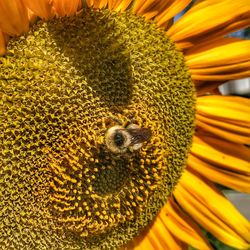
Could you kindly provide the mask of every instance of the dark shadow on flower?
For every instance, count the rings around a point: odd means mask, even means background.
[[[97,95],[104,104],[109,107],[113,107],[125,106],[129,104],[131,98],[132,86],[132,75],[129,51],[126,48],[126,43],[124,38],[121,38],[119,29],[116,23],[111,21],[109,17],[97,12],[93,13],[86,11],[82,16],[59,19],[48,24],[49,31],[56,43],[60,54],[67,58],[68,62],[76,71],[81,80],[87,82],[87,87],[92,89],[93,93]],[[54,22],[58,22],[55,31],[55,26]]]

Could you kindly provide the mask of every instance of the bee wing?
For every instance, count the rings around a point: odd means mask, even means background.
[[[152,134],[151,130],[147,128],[130,128],[126,129],[129,134],[130,134],[131,138],[130,146],[131,145],[132,145],[140,143],[147,141],[151,138]]]

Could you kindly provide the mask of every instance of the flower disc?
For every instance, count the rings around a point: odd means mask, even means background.
[[[155,25],[129,13],[118,14],[105,10],[95,11],[87,9],[80,15],[68,18],[55,19],[45,22],[39,21],[28,34],[20,38],[13,38],[9,44],[9,54],[0,59],[0,84],[1,88],[0,113],[1,141],[3,141],[0,168],[0,245],[17,249],[97,249],[113,249],[125,244],[151,222],[172,192],[184,167],[194,128],[194,88],[182,55],[171,41]],[[113,127],[131,131],[135,134],[138,128],[148,133],[143,142],[124,150],[110,150],[105,143],[105,135]],[[109,138],[110,145],[122,145],[123,141],[132,139],[129,133],[122,132]],[[117,141],[112,144],[112,137]],[[128,139],[122,137],[128,134]]]

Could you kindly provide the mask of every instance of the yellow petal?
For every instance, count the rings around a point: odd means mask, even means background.
[[[232,121],[225,119],[224,121],[219,119],[217,119],[214,117],[200,115],[197,111],[196,118],[196,119],[206,123],[213,126],[227,130],[236,134],[248,136],[250,136],[250,124],[246,122],[243,119],[242,124],[234,124],[233,121]],[[243,125],[244,123],[244,127]]]
[[[169,249],[169,248],[166,237],[168,234],[168,238],[172,239],[171,238],[171,234],[166,231],[168,230],[163,231],[163,226],[159,218],[156,218],[154,224],[155,222],[154,228],[151,228],[148,233],[147,236],[147,237],[151,243],[153,247],[152,249]]]
[[[164,2],[160,0],[135,0],[133,6],[132,10],[134,14],[146,14],[144,13],[151,11],[156,9],[154,7],[160,2]],[[165,3],[166,4],[168,4],[169,0],[166,0]],[[158,11],[160,11],[159,8]]]
[[[249,27],[250,23],[250,19],[249,14],[245,16],[242,16],[239,20],[235,20],[231,23],[227,24],[223,29],[219,27],[210,34],[209,35],[209,40],[211,39],[215,39],[219,37],[221,37],[227,34],[229,34],[235,31]],[[207,41],[207,38],[206,38],[202,40],[206,41],[204,40],[206,39]]]
[[[223,82],[230,80],[234,80],[239,79],[246,78],[250,77],[250,70],[245,70],[247,71],[243,71],[235,73],[228,74],[224,73],[220,74],[211,74],[207,75],[201,74],[192,74],[192,78],[193,80],[208,81],[225,81]]]
[[[136,0],[137,4],[135,4],[135,9],[139,9],[137,11],[138,14],[143,13],[153,7],[153,5],[158,4],[156,3],[160,1],[150,0],[143,0],[145,1],[141,0],[143,1],[137,1]],[[168,0],[165,2],[169,2]]]
[[[250,66],[250,61],[245,61],[245,62],[233,64],[225,65],[220,66],[216,67],[201,68],[197,69],[190,69],[190,72],[193,74],[208,74],[224,72],[233,72],[244,69],[248,69]]]
[[[198,46],[194,49],[187,51],[185,56],[187,65],[192,69],[196,69],[229,65],[246,62],[249,61],[250,55],[250,40],[243,40],[232,38],[225,38],[211,43],[212,44],[207,44],[202,47],[198,47]]]
[[[206,135],[204,134],[200,134],[198,131],[194,137],[194,141],[199,144],[204,145],[211,148],[219,150],[224,153],[240,159],[241,159],[246,162],[250,162],[250,150],[247,146],[223,140],[222,139],[211,136]]]
[[[108,8],[111,10],[115,9],[114,8],[117,4],[117,3],[121,1],[122,0],[108,0]]]
[[[91,2],[93,2],[93,3],[92,7],[97,8],[99,8],[99,3],[100,5],[101,0],[95,0]]]
[[[123,12],[127,9],[133,0],[127,0],[123,1],[125,0],[120,0],[119,2],[118,0],[114,7],[114,10],[118,11]]]
[[[88,7],[90,7],[94,5],[95,1],[96,0],[86,0],[86,3]]]
[[[137,242],[136,240],[131,244],[126,247],[126,249],[141,250],[145,250],[147,249],[152,250],[154,249],[148,237],[146,237],[141,240]]]
[[[53,6],[57,15],[61,16],[70,16],[74,15],[77,11],[81,3],[81,0],[52,0],[53,2]]]
[[[91,2],[94,2],[90,5],[94,8],[96,8],[100,9],[106,7],[106,6],[108,3],[108,1],[106,0],[96,0]]]
[[[190,1],[190,0],[159,0],[136,0],[138,1],[134,1],[134,3],[132,7],[132,11],[134,14],[138,14],[145,17],[147,19],[146,20],[155,18],[158,23],[159,26],[167,27],[170,19],[176,14],[183,10],[187,5]]]
[[[250,18],[246,15],[243,20],[236,20],[232,23],[228,24],[227,26],[222,29],[220,26],[211,31],[204,35],[205,34],[198,35],[192,38],[185,40],[180,41],[176,41],[176,44],[178,48],[183,49],[188,49],[193,47],[196,48],[196,46],[201,46],[209,41],[209,43],[212,43],[219,39],[218,38],[223,39],[224,35],[229,34],[235,31],[249,27],[250,23]]]
[[[163,26],[172,18],[183,10],[191,1],[192,0],[178,0],[180,1],[175,1],[171,2],[169,6],[167,7],[165,11],[164,11],[159,15],[156,17],[156,21],[158,26]]]
[[[97,0],[94,6],[95,7],[100,9],[106,7],[108,3],[108,1],[106,0],[99,0],[98,2]],[[97,5],[99,6],[96,6]]]
[[[166,249],[170,249],[181,250],[186,249],[187,245],[183,243],[177,239],[171,234],[169,230],[165,225],[160,216],[157,216],[152,225],[143,232],[137,237],[132,240],[126,247],[126,249],[141,250],[145,250]]]
[[[191,154],[190,154],[188,158],[188,165],[187,169],[192,171],[198,173],[205,178],[211,180],[209,181],[215,182],[224,186],[226,186],[239,191],[242,192],[250,193],[250,170],[249,168],[249,173],[248,175],[235,172],[227,170],[211,164]]]
[[[198,35],[190,39],[185,40],[176,42],[178,47],[182,49],[186,49],[198,46],[201,46],[209,41],[209,43],[212,43],[217,40],[222,38],[227,34],[229,34],[235,31],[246,28],[250,26],[250,19],[247,15],[244,19],[236,20],[233,23],[227,24],[227,26],[222,29],[220,26],[205,35],[201,34],[200,36]]]
[[[205,181],[187,170],[183,175],[174,193],[174,195],[180,205],[200,224],[206,229],[223,242],[238,249],[246,249],[249,247],[250,231],[250,224],[224,196],[217,188],[210,183]]]
[[[132,13],[136,14],[141,7],[144,3],[146,0],[142,0],[138,1],[140,0],[135,0],[132,8]]]
[[[250,108],[250,100],[247,98],[240,97],[234,96],[230,96],[214,95],[211,95],[207,96],[199,97],[197,101],[198,102],[197,106],[202,105],[213,105],[211,106],[218,105],[223,106],[228,108],[237,110],[249,113],[248,112]],[[242,121],[244,120],[242,119],[241,119]]]
[[[211,125],[210,125],[202,121],[202,120],[207,118],[204,117],[203,119],[200,115],[200,118],[197,118],[196,123],[196,125],[198,129],[200,128],[203,130],[222,138],[222,139],[231,141],[236,143],[245,144],[250,144],[250,129],[244,128],[242,129],[246,130],[246,134],[244,135],[229,130],[225,130],[225,128],[215,127],[217,126]],[[219,124],[225,124],[222,122],[218,121]],[[233,128],[238,126],[235,125],[231,125],[233,126]],[[227,127],[227,125],[229,124],[225,123]]]
[[[247,119],[244,121],[249,122],[249,115],[247,114],[243,111],[237,110],[232,110],[230,113],[230,109],[227,107],[222,107],[218,106],[217,108],[212,106],[208,106],[206,105],[200,104],[199,109],[199,113],[205,115],[206,117],[206,113],[209,116],[222,118],[226,118],[234,120],[238,120],[240,121],[243,119]],[[243,115],[242,116],[242,117],[239,116]]]
[[[195,68],[194,69],[190,68],[191,76],[192,74],[192,79],[197,80],[210,81],[208,80],[213,81],[217,78],[219,80],[228,80],[247,77],[250,73],[250,59],[249,61],[245,61],[240,63],[230,64],[215,67],[197,68],[199,69]]]
[[[220,1],[216,0],[211,0],[202,2],[193,7],[181,18],[171,27],[167,33],[174,41],[178,41],[191,39],[192,37],[204,35],[208,40],[209,38],[208,34],[212,34],[214,30],[220,29],[224,29],[227,25],[239,20],[246,18],[244,17],[249,18],[250,7],[249,0],[237,0],[239,1],[229,0]]]
[[[1,0],[0,3],[0,29],[5,33],[12,36],[19,35],[23,33],[28,31],[29,25],[28,14],[27,10],[22,1],[18,0]]]
[[[161,217],[157,217],[154,222],[153,226],[150,229],[147,235],[151,240],[151,244],[153,241],[155,242],[153,250],[154,249],[176,249],[180,250],[184,249],[182,244],[171,234],[169,230],[165,225]],[[158,248],[157,247],[156,242],[159,241]]]
[[[6,52],[6,41],[4,33],[0,30],[0,56],[5,54]]]
[[[194,155],[211,164],[220,166],[222,168],[230,170],[236,172],[244,174],[248,174],[250,166],[250,149],[242,145],[230,142],[225,141],[217,138],[202,135],[202,139],[196,135],[193,139],[193,143],[191,149],[191,153]]]
[[[31,0],[23,0],[24,4],[36,15],[42,18],[47,19],[53,16],[52,5],[52,1],[50,0],[35,0],[37,1]]]
[[[176,46],[181,50],[184,50],[193,46],[195,44],[193,42],[189,41],[183,41],[181,42],[175,42]]]
[[[206,250],[208,249],[212,249],[207,240],[202,233],[200,229],[187,214],[184,213],[175,202],[173,199],[170,199],[163,208],[158,216],[161,218],[162,222],[176,238],[194,247],[194,248]]]
[[[228,119],[228,120],[244,122],[249,124],[250,120],[250,100],[245,98],[238,97],[232,98],[226,96],[212,95],[210,96],[206,96],[197,98],[197,112],[202,115],[212,117],[217,117],[220,119]]]
[[[33,25],[37,19],[37,15],[30,9],[28,7],[28,18],[31,25]]]

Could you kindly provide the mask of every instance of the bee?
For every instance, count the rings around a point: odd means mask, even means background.
[[[124,127],[121,125],[116,125],[108,129],[105,135],[105,142],[107,147],[111,152],[116,153],[123,153],[127,151],[128,149],[132,151],[137,150],[141,148],[144,142],[149,141],[152,135],[151,129],[147,128],[142,128],[135,124],[129,124],[128,126]]]

